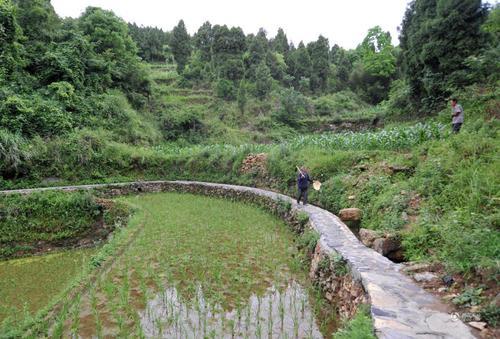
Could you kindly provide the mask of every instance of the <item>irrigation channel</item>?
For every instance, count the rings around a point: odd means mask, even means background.
[[[55,322],[47,325],[47,335],[53,337],[109,337],[222,338],[245,337],[306,338],[331,337],[337,326],[335,307],[325,301],[312,285],[307,276],[302,254],[298,252],[294,235],[280,219],[252,205],[195,195],[174,193],[150,193],[117,198],[133,206],[135,210],[127,228],[140,229],[131,243],[97,279],[92,286],[78,294],[68,302]],[[21,317],[26,311],[35,312],[43,307],[62,290],[90,259],[95,250],[76,250],[59,254],[0,262],[0,301],[8,303],[0,308],[0,321],[9,314]]]

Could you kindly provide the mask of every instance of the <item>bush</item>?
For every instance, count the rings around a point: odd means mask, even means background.
[[[19,95],[10,95],[0,105],[0,126],[14,132],[29,136],[39,135],[44,136],[50,136],[63,134],[71,129],[73,122],[71,117],[68,112],[64,111],[57,102],[43,99],[38,95],[23,96]]]
[[[235,100],[237,95],[237,89],[233,82],[225,79],[220,79],[216,84],[215,92],[218,97],[229,101]]]
[[[4,129],[0,129],[0,176],[9,179],[18,176],[18,174],[22,173],[28,170],[29,165],[27,163],[31,157],[31,153],[29,149],[26,140],[18,134],[13,134]]]
[[[364,102],[354,93],[350,91],[342,91],[329,95],[320,97],[314,100],[314,110],[315,114],[322,116],[338,116],[343,114],[347,112],[359,111],[360,110],[365,109],[369,106]]]
[[[304,116],[309,110],[309,102],[307,98],[299,92],[292,89],[284,89],[280,94],[280,105],[277,111],[273,112],[273,118],[277,121],[286,125],[293,127],[298,127],[300,118]]]

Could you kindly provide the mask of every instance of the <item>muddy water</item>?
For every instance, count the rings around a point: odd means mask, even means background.
[[[0,324],[6,317],[19,318],[27,311],[32,314],[36,313],[40,309],[48,305],[50,301],[63,291],[66,286],[79,272],[93,253],[94,249],[85,249],[83,250],[74,250],[39,256],[4,261],[0,262]]]
[[[148,302],[144,311],[139,312],[141,326],[145,337],[164,338],[202,338],[206,337],[227,338],[243,337],[292,338],[322,338],[323,336],[318,325],[318,321],[311,307],[307,291],[298,283],[294,281],[281,291],[272,286],[263,296],[252,295],[245,308],[236,310],[226,311],[219,305],[212,305],[206,301],[200,288],[195,300],[188,304],[184,303],[175,288],[169,288],[160,293]]]
[[[300,256],[293,241],[294,236],[279,219],[263,211],[248,205],[186,194],[162,193],[123,198],[135,206],[137,211],[128,227],[144,227],[137,237],[107,271],[103,273],[90,290],[77,297],[49,332],[49,336],[92,338],[98,337],[197,338],[259,338],[315,338],[330,337],[336,326],[334,306],[317,297],[307,277],[307,273],[298,260]]]

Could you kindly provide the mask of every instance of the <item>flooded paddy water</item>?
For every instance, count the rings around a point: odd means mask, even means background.
[[[120,198],[137,208],[128,227],[142,227],[135,239],[106,272],[100,275],[91,288],[72,299],[47,334],[52,337],[143,337],[166,338],[315,338],[330,337],[337,325],[335,309],[322,298],[308,280],[306,269],[300,261],[302,257],[297,251],[293,235],[282,221],[261,209],[241,203],[187,194],[159,193]]]
[[[64,290],[64,289],[80,271],[95,251],[95,249],[85,249],[81,250],[74,250],[24,258],[8,260],[0,262],[0,324],[8,317],[14,320],[24,316],[28,313],[33,314],[50,303],[52,299]]]

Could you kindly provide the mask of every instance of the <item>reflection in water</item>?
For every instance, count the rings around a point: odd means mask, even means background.
[[[199,287],[197,297],[189,304],[184,303],[175,288],[167,289],[148,302],[145,310],[140,312],[140,320],[143,332],[146,337],[163,338],[201,338],[205,337],[224,338],[246,337],[253,338],[267,337],[278,338],[322,338],[322,336],[311,308],[306,290],[296,282],[291,282],[283,292],[271,287],[263,297],[253,295],[244,309],[233,310],[227,312],[217,305],[211,305],[206,302]]]

